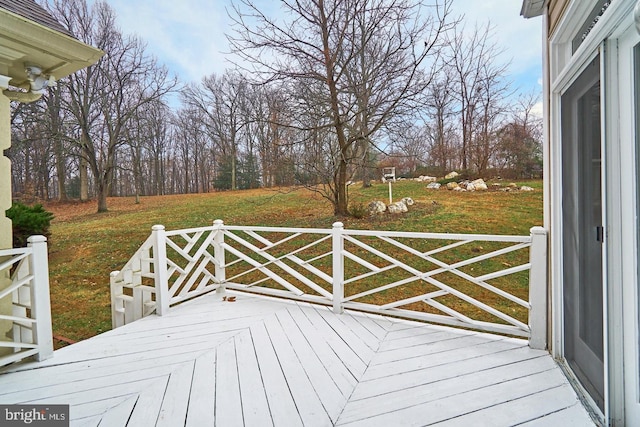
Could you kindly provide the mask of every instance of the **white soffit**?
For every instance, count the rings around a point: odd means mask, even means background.
[[[523,2],[520,14],[525,18],[530,18],[539,16],[543,14],[545,5],[547,0],[523,0]]]

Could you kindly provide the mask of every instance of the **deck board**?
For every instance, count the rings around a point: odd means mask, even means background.
[[[192,427],[197,427],[207,425],[214,419],[215,415],[216,375],[215,377],[217,351],[211,350],[200,355],[195,361],[191,387],[189,395],[189,405],[186,416],[186,425]]]
[[[223,301],[220,294],[211,293],[172,308],[164,317],[151,316],[55,352],[51,360],[13,365],[0,373],[0,403],[25,403],[70,404],[71,426],[315,426],[378,426],[555,425],[594,425],[570,385],[548,353],[528,348],[526,341],[350,311],[336,316],[329,307],[236,293],[236,302]]]
[[[239,370],[243,368],[238,365],[234,340],[229,340],[217,348],[217,362],[215,366],[216,384],[215,405],[215,419],[217,425],[233,427],[243,425],[243,417],[239,378]]]

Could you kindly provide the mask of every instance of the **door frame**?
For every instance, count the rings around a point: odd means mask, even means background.
[[[626,194],[621,194],[622,181],[620,176],[621,156],[618,142],[620,138],[618,125],[617,39],[633,21],[633,9],[637,0],[615,0],[589,32],[580,46],[573,53],[571,47],[572,41],[598,0],[571,0],[549,39],[548,62],[548,85],[545,102],[549,109],[548,134],[549,138],[545,147],[548,153],[549,163],[547,181],[549,198],[545,202],[545,212],[549,212],[550,242],[551,322],[551,352],[564,368],[572,382],[596,418],[606,425],[624,420],[624,361],[622,351],[624,341],[622,333],[623,317],[623,302],[621,268],[623,231],[620,216],[623,201],[628,199],[628,186]],[[571,371],[562,361],[564,354],[563,272],[562,249],[562,188],[561,97],[599,52],[601,56],[601,116],[603,224],[607,227],[603,255],[604,377],[604,411],[600,411],[595,403],[576,380]]]
[[[622,335],[619,347],[623,349],[624,377],[624,397],[625,419],[628,425],[640,422],[640,329],[639,288],[640,265],[638,260],[640,240],[638,227],[640,215],[639,185],[637,181],[640,174],[640,161],[638,149],[640,137],[637,133],[637,114],[636,109],[640,108],[640,102],[632,96],[640,87],[630,90],[624,87],[625,82],[634,85],[633,69],[640,66],[629,53],[640,44],[640,36],[633,22],[629,22],[617,39],[617,60],[616,105],[618,109],[619,125],[615,127],[618,134],[617,154],[620,161],[620,207],[618,220],[620,224],[633,224],[620,232],[619,274],[622,291]]]
[[[606,225],[604,214],[604,181],[603,130],[603,97],[602,55],[606,50],[601,46],[601,54],[588,64],[561,97],[562,108],[561,117],[563,139],[562,143],[563,193],[563,240],[565,247],[563,254],[563,268],[567,262],[563,277],[563,321],[564,325],[563,360],[585,389],[590,389],[604,411],[604,341],[605,319],[603,311],[604,263],[604,242],[596,240],[595,227]],[[594,337],[601,346],[601,355],[588,343],[589,339],[581,337],[584,323],[588,329],[602,328],[601,332]],[[598,116],[597,135],[591,134],[594,129],[590,119],[594,115],[590,110],[593,100],[589,99],[584,106],[585,97],[591,97],[593,89],[597,89]],[[589,297],[600,298],[598,306],[588,312],[584,312],[583,307]],[[594,150],[598,152],[597,169],[594,165]]]

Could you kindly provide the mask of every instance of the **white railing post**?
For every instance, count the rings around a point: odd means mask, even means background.
[[[33,276],[33,280],[31,288],[31,312],[32,318],[36,319],[34,334],[34,339],[38,347],[38,353],[36,357],[38,361],[44,360],[53,356],[53,339],[50,300],[50,291],[48,261],[47,240],[45,236],[40,235],[30,236],[27,240],[28,246],[32,248],[32,255],[30,261],[30,270]]]
[[[156,294],[156,314],[162,316],[168,312],[170,302],[167,265],[166,244],[166,234],[164,225],[154,225],[152,228],[153,244],[154,277]]]
[[[333,309],[334,313],[339,314],[343,312],[344,286],[344,262],[343,251],[344,247],[343,232],[344,230],[342,222],[336,222],[333,224],[332,237],[332,267],[333,289]]]
[[[122,281],[118,281],[117,278],[119,271],[112,271],[110,274],[110,290],[111,302],[112,324],[112,329],[114,329],[125,324],[124,313],[124,309],[122,301],[119,297],[123,294],[123,288]]]
[[[225,259],[225,253],[223,245],[224,241],[224,231],[223,227],[224,225],[223,220],[218,219],[214,221],[215,232],[214,241],[215,276],[215,278],[218,285],[217,292],[221,293],[225,291],[226,274]]]
[[[531,236],[530,259],[529,292],[529,300],[531,307],[529,314],[529,324],[530,330],[529,347],[536,349],[547,349],[547,295],[548,291],[547,286],[547,231],[541,227],[534,227],[530,229]]]

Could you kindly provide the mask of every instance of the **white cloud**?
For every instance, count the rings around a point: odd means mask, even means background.
[[[176,73],[183,82],[198,81],[204,76],[213,73],[221,73],[230,65],[225,56],[228,47],[225,33],[231,32],[230,21],[226,9],[230,7],[231,0],[109,0],[109,4],[115,9],[120,26],[125,34],[138,34],[148,45],[148,52],[154,55]],[[532,87],[541,75],[541,20],[536,18],[527,20],[519,16],[521,0],[455,0],[453,10],[455,15],[464,14],[467,28],[471,29],[476,21],[481,25],[489,20],[495,28],[495,41],[504,51],[500,58],[505,62],[511,61],[510,70],[518,86],[529,80]],[[278,7],[277,3],[267,0],[258,0],[259,6],[264,7],[275,13]]]
[[[118,17],[117,21],[125,34],[137,34],[147,43],[149,52],[157,57],[160,62],[164,63],[184,81],[198,81],[207,74],[223,72],[226,66],[224,51],[228,49],[224,33],[229,25],[224,3],[219,1],[195,0],[183,0],[179,1],[167,0],[112,0],[108,3],[115,9]]]
[[[476,21],[480,26],[489,21],[494,29],[494,38],[498,46],[505,50],[502,56],[505,61],[511,60],[511,70],[516,73],[525,71],[531,67],[540,64],[541,58],[542,38],[541,34],[542,22],[540,18],[527,19],[520,17],[521,0],[456,0],[454,4],[453,13],[464,14],[467,28],[471,29]]]
[[[542,102],[538,102],[532,107],[531,112],[533,115],[539,118],[543,118],[543,104]]]

